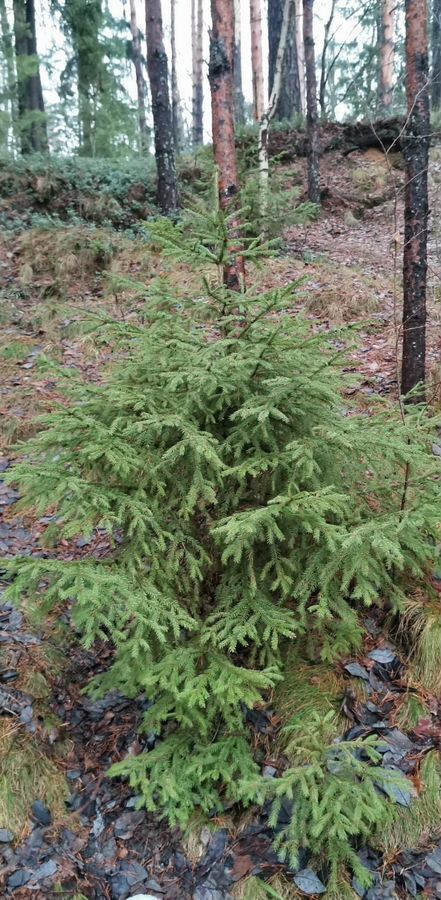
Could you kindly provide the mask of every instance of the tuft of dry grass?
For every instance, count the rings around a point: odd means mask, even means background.
[[[441,693],[441,600],[437,598],[433,599],[419,591],[408,599],[400,621],[399,634],[403,642],[409,649],[409,659],[412,664],[416,678],[426,690],[431,691],[437,694]]]
[[[392,855],[406,847],[416,848],[427,845],[428,840],[435,838],[439,839],[441,831],[441,763],[439,751],[430,751],[424,759],[419,775],[419,779],[422,786],[419,796],[414,800],[409,808],[400,811],[400,815],[395,817],[388,832],[381,834],[381,847],[387,855]]]
[[[67,816],[65,803],[69,795],[68,787],[63,774],[52,759],[40,750],[36,739],[19,729],[7,719],[1,719],[0,724],[0,828],[10,828],[17,837],[26,831],[30,818],[32,803],[38,799],[44,802],[51,811],[54,823],[61,821]]]

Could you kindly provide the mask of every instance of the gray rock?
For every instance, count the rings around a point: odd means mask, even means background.
[[[57,869],[57,864],[53,860],[49,860],[37,868],[32,877],[32,881],[35,882],[52,876],[56,873]]]
[[[365,667],[364,667],[357,662],[351,662],[344,667],[347,672],[353,676],[360,678],[364,680],[369,681],[369,674]]]
[[[426,855],[425,860],[426,864],[430,867],[431,870],[438,874],[441,874],[441,848],[439,847],[430,853]]]
[[[33,803],[32,808],[32,812],[33,816],[38,822],[44,826],[49,826],[52,822],[52,816],[50,810],[42,801],[38,800]]]
[[[231,900],[231,895],[220,890],[210,888],[200,884],[193,895],[193,900]]]
[[[30,869],[22,868],[13,873],[8,879],[8,888],[14,889],[22,886],[26,884],[31,878],[33,873]]]
[[[131,838],[140,824],[144,821],[146,815],[144,810],[124,813],[114,822],[114,832],[116,837],[123,840],[127,840]]]
[[[125,878],[131,886],[143,881],[148,878],[148,873],[146,869],[134,860],[124,860],[121,864],[121,870]]]
[[[377,648],[369,653],[368,657],[382,665],[389,665],[394,662],[398,659],[396,654],[393,650],[386,648]]]
[[[297,873],[293,878],[294,882],[299,889],[308,895],[324,894],[326,892],[326,888],[313,870],[306,868]]]
[[[103,832],[105,828],[105,823],[102,815],[99,812],[93,824],[92,829],[92,833],[94,837],[99,837]]]
[[[2,828],[0,830],[0,843],[7,843],[11,842],[14,838],[13,834],[10,830]]]

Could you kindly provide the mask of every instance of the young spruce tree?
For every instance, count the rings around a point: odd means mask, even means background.
[[[352,836],[366,835],[384,821],[385,804],[373,785],[377,776],[346,744],[326,750],[317,726],[307,744],[309,757],[277,779],[263,779],[255,759],[246,714],[282,678],[287,647],[307,633],[316,658],[331,659],[358,646],[361,634],[358,610],[375,602],[399,606],[407,579],[423,579],[432,559],[441,510],[438,485],[439,461],[430,451],[430,423],[418,407],[410,407],[404,422],[384,401],[368,415],[351,408],[334,334],[316,333],[292,313],[293,286],[262,293],[229,291],[222,281],[222,267],[231,254],[225,213],[207,217],[194,213],[191,226],[162,221],[155,228],[155,243],[205,274],[201,290],[186,297],[164,279],[148,292],[144,325],[101,320],[101,326],[121,349],[123,360],[101,384],[85,384],[74,374],[65,380],[69,400],[43,419],[39,435],[26,445],[26,456],[9,476],[22,490],[25,504],[40,513],[57,507],[56,533],[70,538],[104,528],[110,540],[107,557],[68,561],[30,557],[14,560],[10,596],[52,608],[73,597],[73,624],[89,647],[99,638],[113,643],[113,665],[91,685],[95,694],[117,689],[132,697],[143,694],[151,701],[142,728],[162,736],[155,749],[117,762],[112,774],[127,776],[148,809],[164,811],[171,823],[185,823],[197,807],[207,814],[232,802],[247,804],[275,794],[274,823],[281,796],[294,797],[297,813],[278,840],[295,865],[300,846],[331,853],[335,865],[344,860],[361,870],[351,846]],[[242,240],[248,260],[260,252],[255,239]],[[405,504],[402,489],[410,466]]]

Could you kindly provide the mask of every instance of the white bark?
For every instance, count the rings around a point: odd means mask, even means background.
[[[305,74],[305,59],[304,52],[303,29],[303,13],[301,0],[296,0],[295,5],[295,27],[297,54],[299,75],[301,109],[303,116],[306,112],[306,97]]]
[[[250,0],[251,51],[253,94],[253,115],[256,122],[260,121],[264,113],[265,105],[263,68],[262,29],[262,9],[261,0]]]
[[[268,135],[270,122],[274,115],[276,109],[282,82],[283,63],[290,24],[293,20],[293,16],[295,9],[295,0],[285,0],[283,12],[283,16],[271,94],[266,108],[261,118],[259,132],[259,170],[260,192],[260,211],[263,221],[267,214],[268,204],[269,178]]]

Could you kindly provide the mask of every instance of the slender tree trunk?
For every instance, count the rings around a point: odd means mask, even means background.
[[[141,153],[147,153],[150,145],[150,136],[146,121],[146,89],[143,72],[141,44],[141,35],[137,24],[135,0],[130,0],[130,24],[132,39],[132,47],[133,61],[136,79],[138,104],[138,116],[140,136],[140,143]]]
[[[234,86],[233,67],[234,45],[234,11],[233,0],[211,0],[212,26],[210,41],[209,78],[211,91],[212,126],[214,157],[218,173],[219,205],[223,212],[232,213],[236,207],[238,191],[238,180],[234,124]],[[241,291],[245,275],[244,262],[238,237],[237,246],[232,247],[223,274],[224,283],[230,290]],[[234,239],[240,225],[239,220],[229,219],[230,237]]]
[[[307,155],[308,177],[308,197],[311,202],[320,203],[320,167],[319,144],[319,128],[317,106],[317,87],[313,23],[313,0],[303,0],[303,19],[306,75],[307,105],[307,128],[308,150]]]
[[[15,45],[18,88],[18,114],[22,153],[27,154],[33,152],[47,152],[48,148],[47,130],[38,56],[37,49],[35,13],[34,0],[13,0]]]
[[[287,46],[290,24],[292,23],[295,10],[294,0],[284,0],[282,22],[274,70],[273,83],[268,105],[261,119],[259,134],[259,162],[260,184],[260,214],[264,223],[267,211],[269,187],[268,135],[270,122],[274,115],[277,108],[282,84],[284,58]]]
[[[13,140],[15,143],[16,131],[16,78],[13,41],[7,13],[5,0],[0,0],[1,47],[5,61],[6,69],[7,103],[7,107],[9,107],[10,125],[12,129]]]
[[[379,109],[384,112],[388,111],[392,105],[394,84],[395,37],[395,22],[396,0],[382,0],[381,12],[379,60],[379,90],[378,101]]]
[[[405,227],[403,273],[404,291],[403,314],[403,351],[401,381],[401,392],[405,395],[419,384],[423,387],[415,399],[424,399],[426,342],[426,304],[428,201],[428,170],[430,133],[428,38],[428,15],[427,0],[406,0],[406,87],[408,115],[403,144],[404,150],[406,182],[405,193]]]
[[[164,46],[161,4],[161,0],[146,0],[147,62],[151,96],[154,127],[155,151],[158,183],[157,188],[157,197],[159,206],[164,215],[173,215],[179,207],[179,200],[176,171],[171,108],[169,92],[168,62]]]
[[[306,92],[305,69],[304,43],[303,32],[303,13],[302,0],[295,0],[295,25],[296,43],[298,64],[299,78],[300,106],[300,110],[304,115],[306,112]]]
[[[171,33],[171,83],[173,135],[176,153],[181,152],[183,145],[183,126],[181,104],[178,82],[177,69],[176,29],[176,0],[171,0],[170,5]]]
[[[295,7],[293,7],[285,43],[285,47],[283,59],[283,65],[276,107],[272,116],[278,120],[291,120],[295,114],[302,111],[299,65],[297,43],[297,38],[295,26]],[[268,71],[270,96],[273,91],[277,57],[280,41],[285,4],[285,0],[268,0]]]
[[[192,18],[192,144],[195,149],[203,144],[203,0],[192,0],[191,12]]]
[[[242,78],[241,30],[241,4],[240,0],[234,0],[234,14],[235,30],[233,67],[234,71],[234,86],[235,120],[237,125],[243,125],[245,120],[243,87]]]
[[[253,117],[256,122],[260,122],[263,114],[265,105],[264,96],[263,61],[262,32],[262,13],[261,0],[250,0],[251,51],[252,74],[253,96]]]
[[[324,122],[326,118],[326,90],[329,74],[327,70],[327,54],[331,40],[331,36],[330,34],[335,12],[336,4],[336,0],[332,0],[332,3],[329,18],[325,24],[324,33],[324,37],[322,54],[319,98],[321,118]]]
[[[438,111],[441,107],[441,0],[432,0],[432,36],[431,40],[432,46],[432,71],[431,75],[432,85],[431,91],[432,103],[432,108]]]

